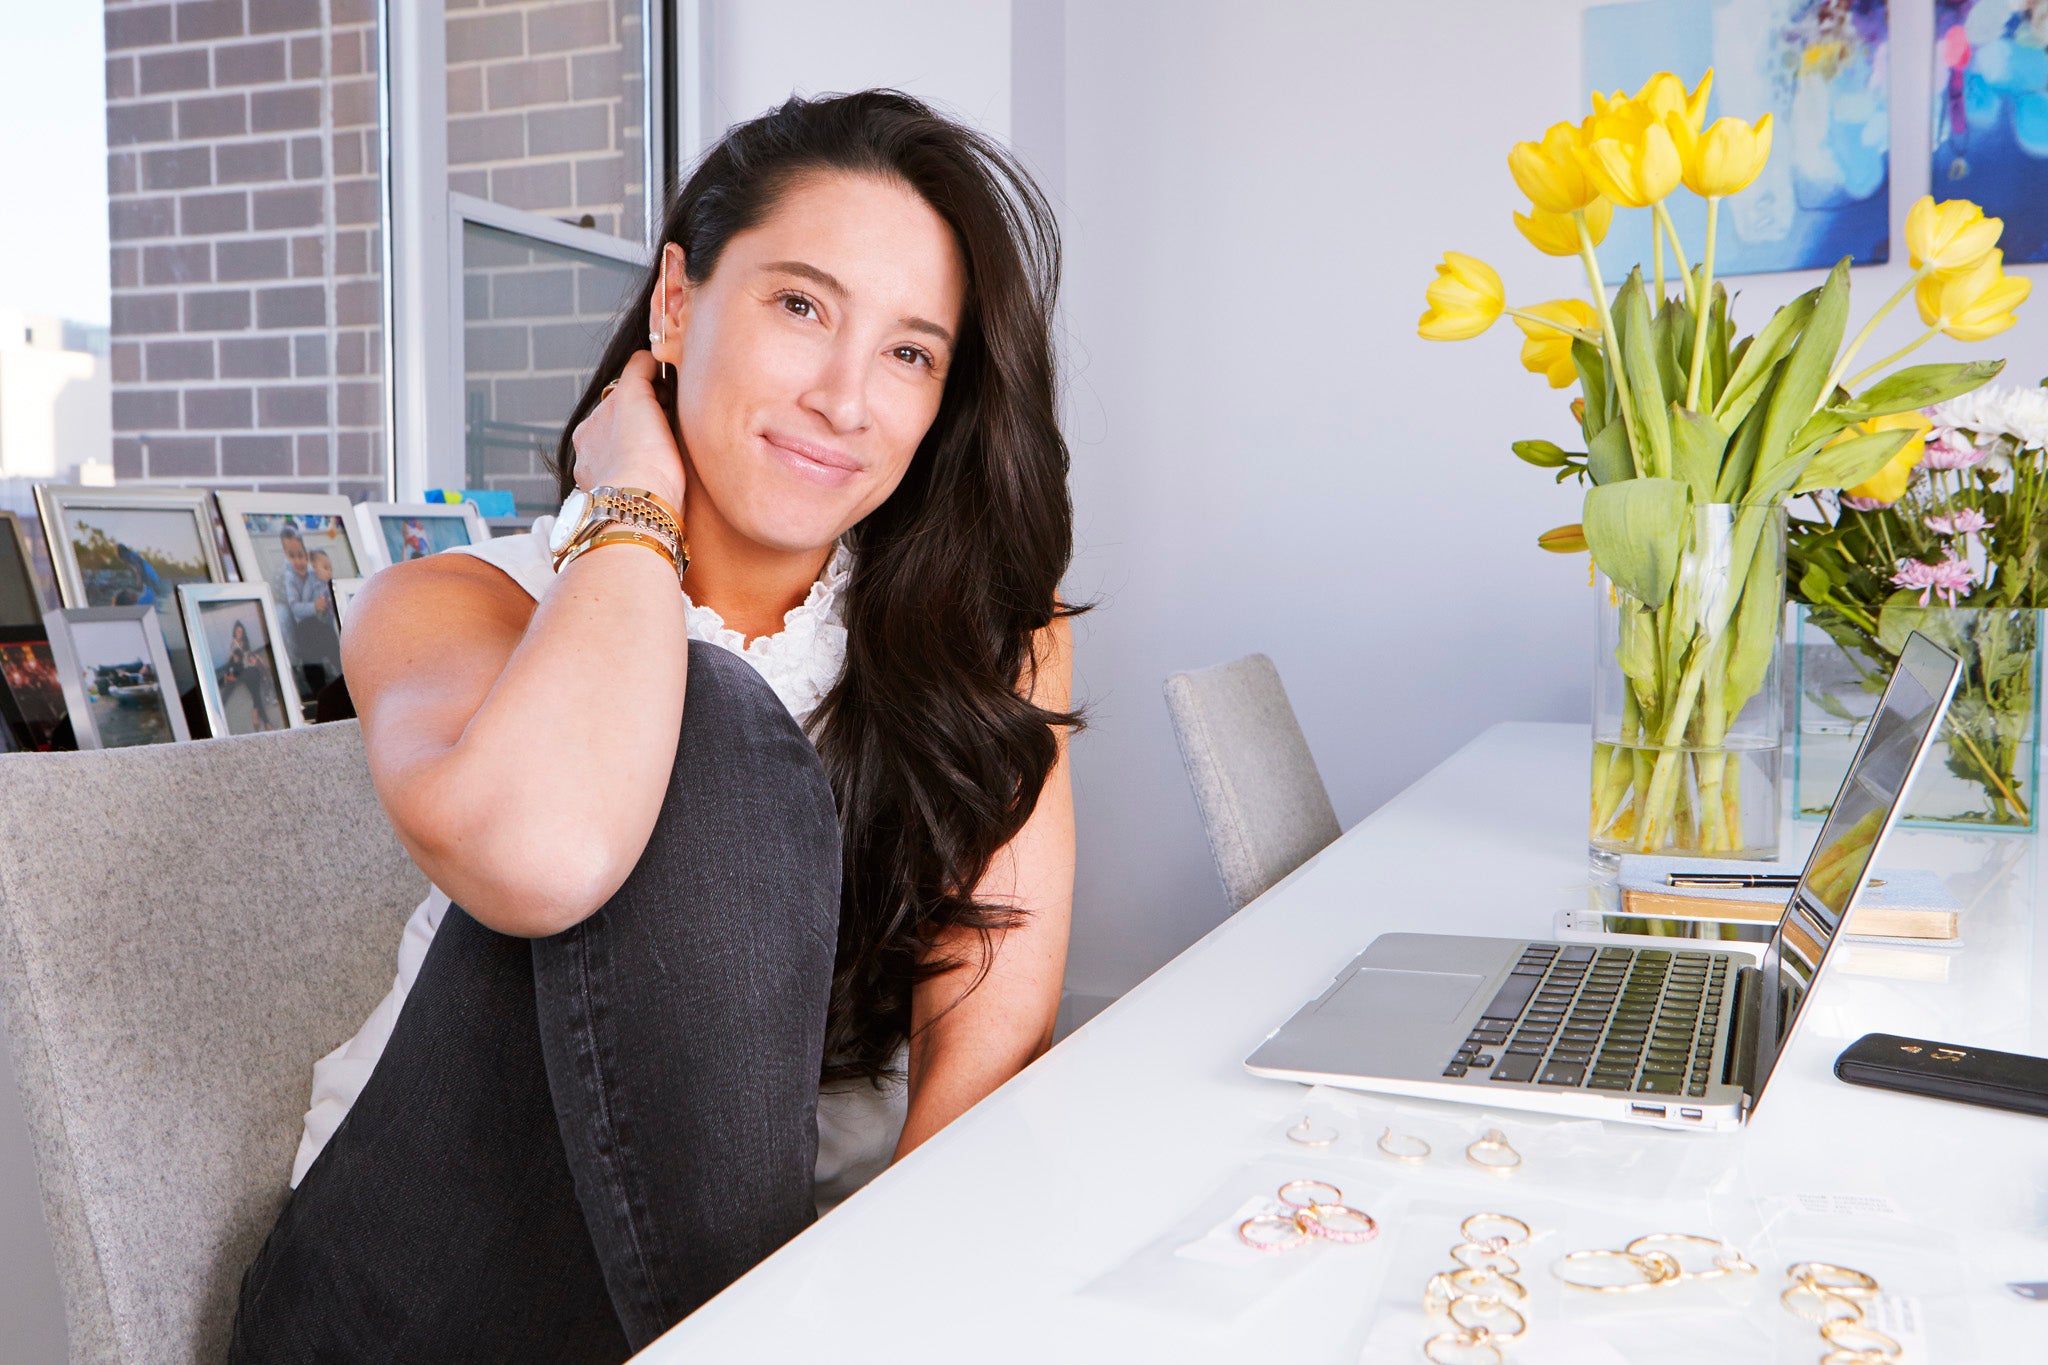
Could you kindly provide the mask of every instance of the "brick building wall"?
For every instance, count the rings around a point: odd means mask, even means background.
[[[114,461],[119,479],[382,495],[386,457],[382,412],[374,7],[371,0],[106,0]]]
[[[381,364],[375,10],[372,0],[106,0],[114,463],[119,479],[383,496],[387,455]],[[638,241],[640,234],[640,0],[447,0],[447,143],[452,189]],[[553,289],[561,260],[528,259],[529,281],[487,282],[509,272],[502,253],[477,265],[491,330],[473,337],[468,401],[494,436],[477,447],[478,474],[538,497],[546,452],[588,358],[561,329],[603,332],[617,301],[617,289]]]

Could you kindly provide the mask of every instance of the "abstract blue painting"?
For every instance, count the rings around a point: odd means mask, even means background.
[[[1968,198],[2006,223],[2001,243],[2008,263],[2048,261],[2048,51],[2048,4],[2040,0],[1937,0],[1935,16],[1932,192],[1937,199]]]
[[[1657,71],[1672,70],[1691,87],[1709,66],[1716,74],[1706,118],[1773,116],[1773,149],[1769,165],[1753,185],[1723,203],[1718,226],[1717,275],[1736,275],[1830,267],[1846,255],[1856,264],[1881,263],[1889,259],[1888,192],[1889,149],[1887,0],[1639,0],[1585,11],[1583,79],[1587,90],[1634,92]],[[1651,274],[1650,213],[1623,210],[1598,255],[1611,280],[1639,262]],[[1682,189],[1668,203],[1686,249],[1695,259],[1703,249],[1705,203]]]

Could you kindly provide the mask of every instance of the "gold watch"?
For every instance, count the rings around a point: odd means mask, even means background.
[[[574,489],[563,503],[548,542],[554,568],[558,573],[577,555],[600,544],[638,542],[660,551],[672,562],[680,580],[690,561],[680,518],[664,500],[646,489],[601,485],[590,490]]]

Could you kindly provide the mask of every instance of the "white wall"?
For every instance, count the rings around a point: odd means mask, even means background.
[[[1165,674],[1262,650],[1276,659],[1345,826],[1353,823],[1485,727],[1503,719],[1584,719],[1592,628],[1584,561],[1537,552],[1534,535],[1577,516],[1577,496],[1509,455],[1514,438],[1571,436],[1564,398],[1519,369],[1511,326],[1457,346],[1420,342],[1413,328],[1440,251],[1459,248],[1499,266],[1517,302],[1581,290],[1576,263],[1539,257],[1514,231],[1509,211],[1521,205],[1504,162],[1510,144],[1581,112],[1579,0],[1439,0],[1428,6],[1232,0],[1088,0],[1065,7],[1067,306],[1074,375],[1070,399],[1080,550],[1069,588],[1104,602],[1080,627],[1079,666],[1096,725],[1075,750],[1082,855],[1069,986],[1098,994],[1126,988],[1217,922],[1225,910],[1159,695]],[[1931,0],[1892,0],[1893,222],[1926,190]],[[2048,295],[1981,353],[2010,356],[2023,384],[2048,371]],[[1816,274],[1743,279],[1737,320],[1753,327]],[[1902,248],[1891,265],[1856,272],[1858,318],[1905,279]],[[1878,356],[1916,334],[1909,307],[1889,323]]]

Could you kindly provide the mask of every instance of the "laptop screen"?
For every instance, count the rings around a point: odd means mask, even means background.
[[[1891,680],[1881,698],[1762,961],[1765,989],[1761,992],[1757,1052],[1750,1091],[1754,1105],[1796,1023],[1812,985],[1875,856],[1945,707],[1961,667],[1955,657],[1915,632],[1909,636]]]

